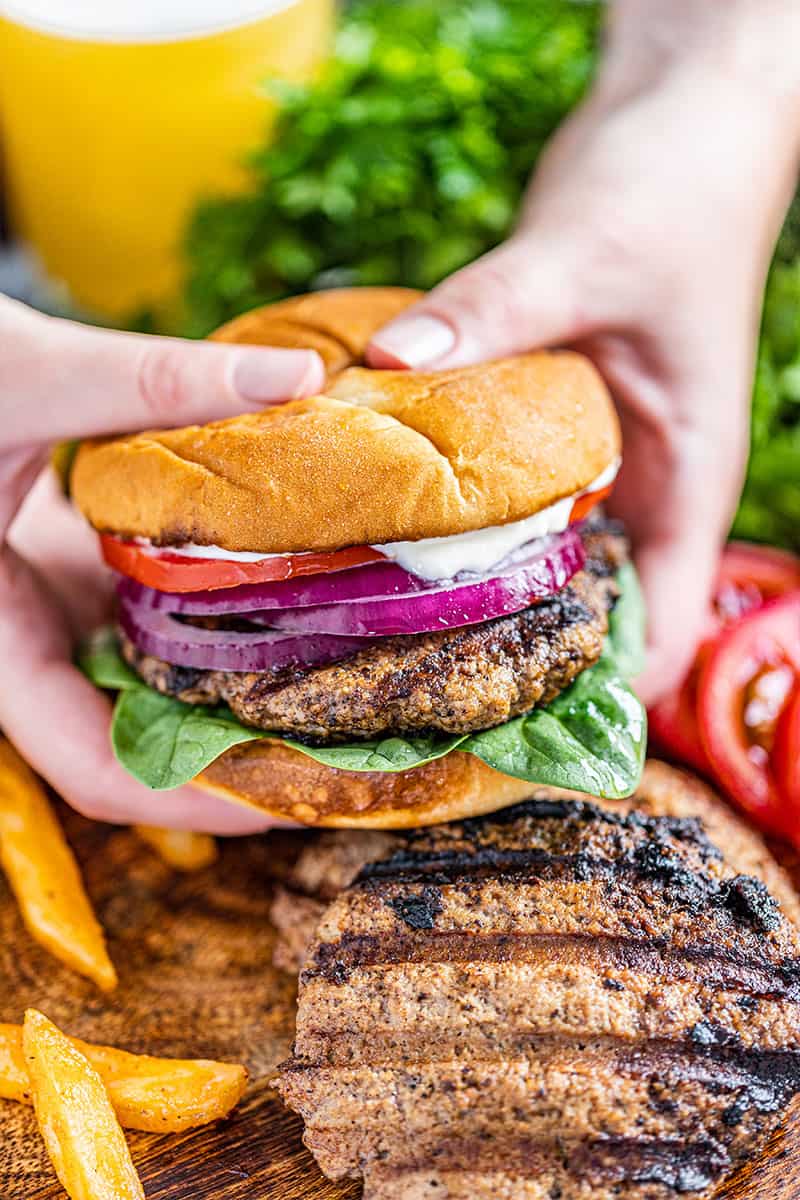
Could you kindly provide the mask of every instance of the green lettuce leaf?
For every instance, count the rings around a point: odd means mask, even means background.
[[[402,771],[421,766],[458,748],[474,754],[499,772],[541,784],[559,786],[611,798],[621,798],[635,789],[641,776],[646,743],[645,711],[626,681],[640,669],[644,653],[644,609],[634,569],[626,566],[619,572],[621,595],[610,617],[609,633],[601,659],[547,706],[483,732],[471,735],[424,735],[405,738],[400,736],[336,746],[316,747],[243,726],[225,706],[209,707],[188,705],[145,686],[121,657],[112,631],[101,631],[82,649],[77,662],[88,677],[100,687],[119,690],[111,731],[115,753],[128,772],[152,789],[169,789],[188,782],[220,755],[237,744],[261,738],[273,738],[327,766],[350,771]]]
[[[641,703],[617,671],[611,658],[604,658],[577,678],[573,684],[548,705],[489,730],[470,736],[461,748],[476,755],[490,766],[504,774],[541,784],[568,788],[607,798],[617,799],[629,795],[638,783],[643,766],[646,743],[646,717]]]
[[[112,626],[107,626],[98,630],[82,644],[76,657],[76,663],[86,676],[99,688],[123,692],[134,689],[142,689],[144,685],[139,677],[125,662],[120,653],[116,633]]]
[[[115,707],[111,733],[112,743],[116,756],[129,772],[149,787],[158,790],[175,788],[189,781],[228,749],[245,741],[259,739],[260,731],[242,726],[226,706],[210,707],[187,705],[147,688],[137,687],[122,691]]]
[[[645,642],[646,608],[637,573],[632,563],[627,562],[619,568],[616,578],[620,591],[619,597],[609,617],[609,632],[604,653],[605,658],[612,657],[618,673],[626,680],[635,679],[645,668]]]

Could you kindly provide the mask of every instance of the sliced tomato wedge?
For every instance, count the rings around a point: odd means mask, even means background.
[[[664,697],[648,710],[648,721],[650,736],[667,754],[705,774],[711,774],[711,768],[700,737],[696,718],[697,686],[700,668],[700,650],[687,676],[676,690]],[[703,651],[709,643],[704,643]]]
[[[726,546],[720,561],[708,631],[709,637],[699,647],[692,667],[680,686],[651,707],[648,714],[652,738],[664,752],[706,774],[713,774],[697,725],[697,686],[702,665],[710,647],[721,630],[761,606],[768,600],[800,587],[800,559],[791,553],[750,543],[732,542]]]
[[[800,813],[800,689],[789,700],[778,720],[771,760],[773,772],[779,788],[782,794],[796,811]]]
[[[607,486],[578,497],[573,504],[569,519],[570,523],[574,523],[584,519],[594,508],[611,494],[613,487],[613,483]]]
[[[788,552],[745,542],[731,542],[726,547],[721,559],[715,589],[714,609],[721,623],[725,625],[760,606],[767,600],[800,587],[800,558]]]
[[[273,555],[256,562],[245,562],[229,559],[192,558],[161,550],[151,552],[132,542],[123,540],[111,535],[100,535],[101,549],[105,562],[115,570],[157,590],[176,593],[222,589],[240,585],[286,579],[298,576],[332,572],[383,560],[384,555],[368,546],[353,547],[330,552]]]
[[[697,713],[700,737],[714,773],[734,801],[768,831],[796,838],[800,832],[800,809],[780,793],[769,761],[778,718],[791,692],[796,689],[800,672],[800,590],[773,599],[725,629],[709,650],[698,680]]]

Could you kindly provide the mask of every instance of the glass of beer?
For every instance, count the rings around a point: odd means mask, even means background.
[[[0,144],[13,228],[36,253],[49,279],[63,288],[72,304],[104,319],[121,320],[140,307],[163,308],[173,302],[180,286],[182,237],[190,211],[201,196],[237,190],[244,183],[243,157],[264,138],[272,110],[265,86],[270,77],[299,81],[309,78],[329,48],[334,0],[138,0],[135,4],[101,0],[0,0]]]

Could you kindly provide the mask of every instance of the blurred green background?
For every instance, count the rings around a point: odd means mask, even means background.
[[[575,0],[423,0],[357,0],[343,15],[334,55],[322,77],[313,86],[279,90],[282,108],[276,132],[250,158],[251,186],[242,197],[204,202],[188,230],[184,333],[197,337],[249,307],[313,288],[354,284],[403,284],[426,288],[503,239],[512,223],[525,182],[548,136],[586,90],[597,60],[602,4]],[[753,442],[747,481],[734,528],[735,535],[800,548],[800,205],[788,217],[768,283],[753,403]]]

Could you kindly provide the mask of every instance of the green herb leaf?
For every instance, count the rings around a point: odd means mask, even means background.
[[[180,331],[201,335],[237,313],[289,294],[337,284],[403,284],[426,288],[496,244],[511,229],[527,177],[554,127],[582,95],[594,68],[603,6],[594,0],[572,3],[561,0],[416,0],[356,0],[343,10],[334,54],[312,84],[271,87],[280,109],[265,141],[248,159],[249,187],[245,195],[207,200],[196,211],[187,238],[186,323]]]
[[[241,725],[226,707],[212,708],[188,705],[141,686],[121,692],[116,703],[110,737],[116,756],[129,773],[150,788],[161,790],[174,788],[188,782],[232,746],[261,737],[261,732]]]
[[[547,706],[497,727],[472,736],[462,747],[502,773],[541,784],[568,788],[607,798],[621,798],[632,793],[641,777],[646,747],[646,715],[641,703],[616,670],[612,660],[604,659],[580,675],[570,687]]]
[[[76,656],[76,663],[83,672],[97,687],[109,690],[124,691],[131,689],[140,689],[144,686],[141,679],[125,662],[120,653],[117,636],[113,627],[109,626],[97,630],[81,645]]]
[[[313,747],[285,738],[281,739],[288,745],[321,763],[342,770],[395,772],[417,767],[441,757],[465,743],[467,735],[432,734],[425,736],[411,736],[407,738],[396,736],[367,742],[325,747]]]

